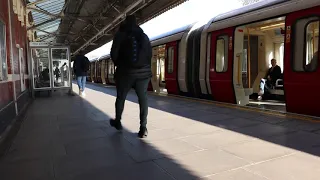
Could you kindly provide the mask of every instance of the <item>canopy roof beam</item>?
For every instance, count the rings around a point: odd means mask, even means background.
[[[95,35],[90,39],[87,41],[79,48],[74,52],[71,54],[76,54],[81,50],[87,47],[93,42],[99,39],[99,37],[103,36],[110,31],[113,27],[114,29],[115,25],[120,23],[125,18],[126,14],[133,10],[135,7],[135,12],[145,7],[148,3],[144,2],[147,0],[137,0],[137,1],[128,6],[124,11],[117,16],[116,16],[112,22],[107,25],[102,29]],[[135,13],[133,12],[132,12],[130,13]],[[150,1],[149,2],[150,4]]]

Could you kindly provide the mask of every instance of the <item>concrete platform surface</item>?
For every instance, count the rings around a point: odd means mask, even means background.
[[[85,99],[78,96],[67,96],[60,93],[54,93],[52,97],[37,98],[28,110],[27,116],[22,125],[7,154],[0,159],[0,180],[132,180],[175,180],[201,179],[232,180],[320,180],[320,124],[313,123],[292,119],[277,117],[250,111],[243,111],[206,104],[183,99],[150,95],[149,100],[148,137],[142,140],[137,138],[137,132],[139,128],[139,108],[134,90],[129,93],[123,116],[124,131],[118,132],[109,126],[109,119],[114,116],[114,107],[116,91],[114,87],[103,87],[88,84]]]

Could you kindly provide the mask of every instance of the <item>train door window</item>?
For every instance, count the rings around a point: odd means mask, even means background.
[[[220,36],[217,38],[216,45],[216,72],[225,72],[227,71],[228,61],[228,36]]]
[[[108,74],[112,74],[112,63],[111,62],[107,63],[110,65],[108,65],[109,71],[108,69]]]
[[[160,82],[165,82],[165,59],[164,58],[160,58],[160,69],[161,73],[160,71],[161,76],[160,80],[162,81]]]
[[[173,73],[174,63],[174,47],[169,47],[168,50],[168,74],[169,74]]]
[[[6,43],[5,24],[0,21],[0,64],[1,66],[0,71],[0,81],[8,79],[7,78],[7,64],[6,47]]]
[[[311,72],[316,71],[318,65],[319,31],[319,22],[320,18],[318,17],[309,17],[307,18],[301,19],[297,21],[294,27],[294,47],[293,68],[294,70],[300,72]]]

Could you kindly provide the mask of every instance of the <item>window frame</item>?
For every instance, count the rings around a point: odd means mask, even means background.
[[[224,73],[228,71],[229,56],[228,52],[229,54],[229,47],[228,49],[229,43],[229,35],[227,34],[223,34],[216,36],[215,47],[215,66],[214,68],[216,73]],[[221,39],[225,40],[224,41],[224,55],[225,59],[224,60],[224,64],[223,71],[218,71],[217,68],[217,59],[218,45],[218,41]]]
[[[3,27],[3,42],[4,48],[3,46],[4,52],[4,59],[3,59],[2,60],[2,56],[1,47],[0,50],[0,70],[1,68],[0,75],[0,82],[3,81],[9,80],[8,79],[8,63],[7,46],[7,41],[6,26],[5,22],[0,19],[0,28],[2,23]],[[3,70],[4,65],[2,64],[5,64],[6,68],[4,69]],[[1,46],[1,41],[0,43],[0,48]],[[2,61],[4,60],[4,62]]]
[[[320,17],[319,15],[310,15],[308,16],[304,16],[297,19],[295,21],[292,25],[292,34],[291,38],[293,39],[291,42],[291,59],[290,57],[291,67],[292,71],[298,73],[312,73],[317,71],[319,67],[319,64],[318,62],[316,68],[314,70],[310,71],[306,69],[307,65],[306,66],[307,58],[306,60],[307,50],[307,38],[306,36],[308,25],[314,22],[319,22],[320,25]],[[308,19],[309,18],[319,18],[316,20],[311,20],[307,22],[304,26],[303,31],[303,54],[302,65],[301,70],[297,70],[296,66],[296,62],[295,49],[298,44],[296,41],[297,27],[297,23],[302,20]],[[320,41],[318,39],[318,61],[319,63],[319,49]],[[320,26],[319,27],[319,33],[320,31]]]

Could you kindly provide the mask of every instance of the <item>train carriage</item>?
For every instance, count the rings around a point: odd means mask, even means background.
[[[169,94],[189,96],[197,98],[209,98],[215,101],[236,104],[243,106],[257,106],[263,105],[268,108],[307,115],[320,116],[316,103],[320,100],[320,96],[316,93],[310,93],[319,88],[315,80],[320,78],[320,72],[318,64],[320,1],[304,0],[273,0],[269,1],[263,1],[214,17],[205,25],[198,23],[185,26],[151,39],[152,51],[152,71],[153,75],[148,89],[158,93],[165,92]],[[276,59],[283,73],[274,86],[269,89],[267,98],[256,102],[256,97],[259,90],[259,85],[261,80],[270,66],[270,59]],[[113,62],[107,54],[104,68],[107,75],[107,83],[114,83],[113,75],[115,68]]]
[[[218,16],[210,24],[204,33],[211,36],[210,47],[205,48],[211,50],[205,54],[211,53],[210,58],[205,58],[204,50],[202,56],[202,61],[208,61],[209,66],[204,70],[209,73],[209,80],[213,99],[218,101],[234,103],[242,105],[246,105],[250,104],[250,95],[259,91],[260,80],[265,74],[271,59],[275,58],[283,71],[283,79],[278,79],[276,85],[270,89],[270,94],[280,95],[284,95],[287,112],[298,113],[317,116],[320,116],[316,103],[320,100],[320,96],[310,93],[306,93],[318,88],[318,84],[314,83],[316,79],[320,78],[320,72],[315,62],[312,68],[311,60],[319,61],[312,56],[318,52],[320,2],[309,0],[296,0],[292,1],[277,0],[273,1],[262,1],[251,6]],[[201,47],[205,47],[204,40]],[[311,67],[309,70],[305,67]]]

